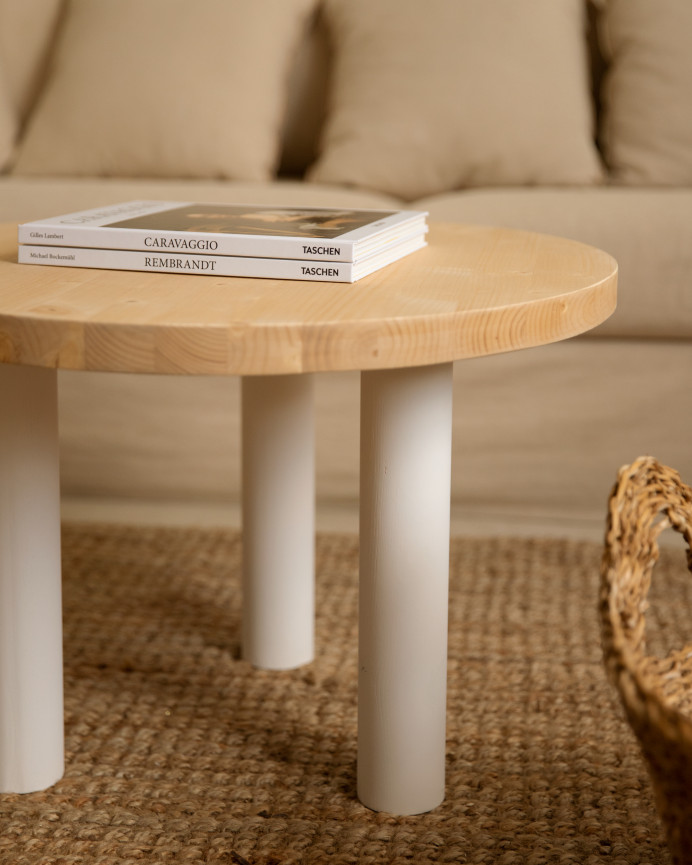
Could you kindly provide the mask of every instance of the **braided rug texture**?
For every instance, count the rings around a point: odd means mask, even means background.
[[[599,545],[558,540],[456,539],[451,550],[447,782],[446,802],[426,816],[399,818],[371,812],[357,801],[355,792],[358,544],[354,536],[319,536],[317,543],[317,661],[295,672],[256,671],[239,658],[241,537],[224,530],[72,525],[63,528],[67,767],[64,779],[43,793],[0,796],[0,864],[5,865],[137,865],[143,863],[227,863],[231,865],[462,863],[575,863],[621,863],[626,865],[670,863],[644,762],[604,671],[598,620]],[[682,558],[664,550],[658,565],[656,616],[667,636],[687,626],[692,595]]]

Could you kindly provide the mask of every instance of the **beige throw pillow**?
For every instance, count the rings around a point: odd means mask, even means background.
[[[465,186],[533,184],[584,184],[600,180],[602,168],[594,142],[584,1],[580,0],[404,0],[326,0],[326,11],[335,46],[335,63],[330,110],[319,158],[310,174],[311,180],[355,184],[412,199]]]
[[[674,185],[692,185],[692,0],[607,0],[599,24],[602,47],[608,64],[602,92],[603,112],[601,145],[607,162],[615,178],[625,184]]]
[[[24,120],[40,87],[45,70],[46,60],[53,42],[62,7],[62,0],[0,0],[0,54],[5,75],[9,99],[14,108],[20,123]]]
[[[93,175],[267,179],[277,164],[290,63],[315,0],[97,0],[71,0],[50,78],[31,120],[14,170],[17,174]]]
[[[16,117],[11,105],[4,79],[3,80],[2,69],[0,69],[0,172],[4,169],[8,163],[12,153],[16,131]]]

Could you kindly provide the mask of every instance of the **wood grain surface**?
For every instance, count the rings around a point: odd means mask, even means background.
[[[568,338],[593,328],[614,312],[616,301],[617,263],[606,253],[574,241],[515,230],[432,223],[428,247],[354,284],[181,275],[17,264],[16,225],[0,225],[0,362],[56,368],[171,374],[226,375],[282,374],[332,370],[393,368],[433,364],[530,347]]]

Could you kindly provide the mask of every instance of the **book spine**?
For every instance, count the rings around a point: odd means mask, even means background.
[[[288,238],[248,235],[241,237],[234,235],[210,234],[198,232],[156,232],[139,229],[112,228],[88,225],[75,226],[43,223],[27,223],[18,226],[18,242],[22,244],[144,251],[159,256],[200,253],[206,255],[345,262],[352,262],[354,255],[353,243],[311,238]]]
[[[20,244],[18,248],[18,263],[70,267],[174,273],[194,275],[226,276],[340,282],[353,282],[353,266],[347,263],[326,261],[314,261],[308,262],[290,259],[258,258],[167,253],[73,247],[54,247],[43,245]]]

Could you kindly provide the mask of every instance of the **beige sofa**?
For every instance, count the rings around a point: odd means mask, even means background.
[[[600,534],[608,491],[618,466],[647,451],[692,477],[690,369],[692,362],[692,68],[688,47],[692,13],[690,0],[427,0],[97,0],[0,0],[0,221],[23,221],[134,198],[424,208],[436,220],[502,225],[563,235],[601,247],[619,259],[619,311],[594,333],[564,343],[455,365],[453,530]],[[69,514],[139,516],[190,519],[236,519],[239,484],[238,381],[61,373],[60,394],[63,493]],[[329,374],[317,379],[317,469],[319,526],[354,527],[358,492],[358,375]]]

